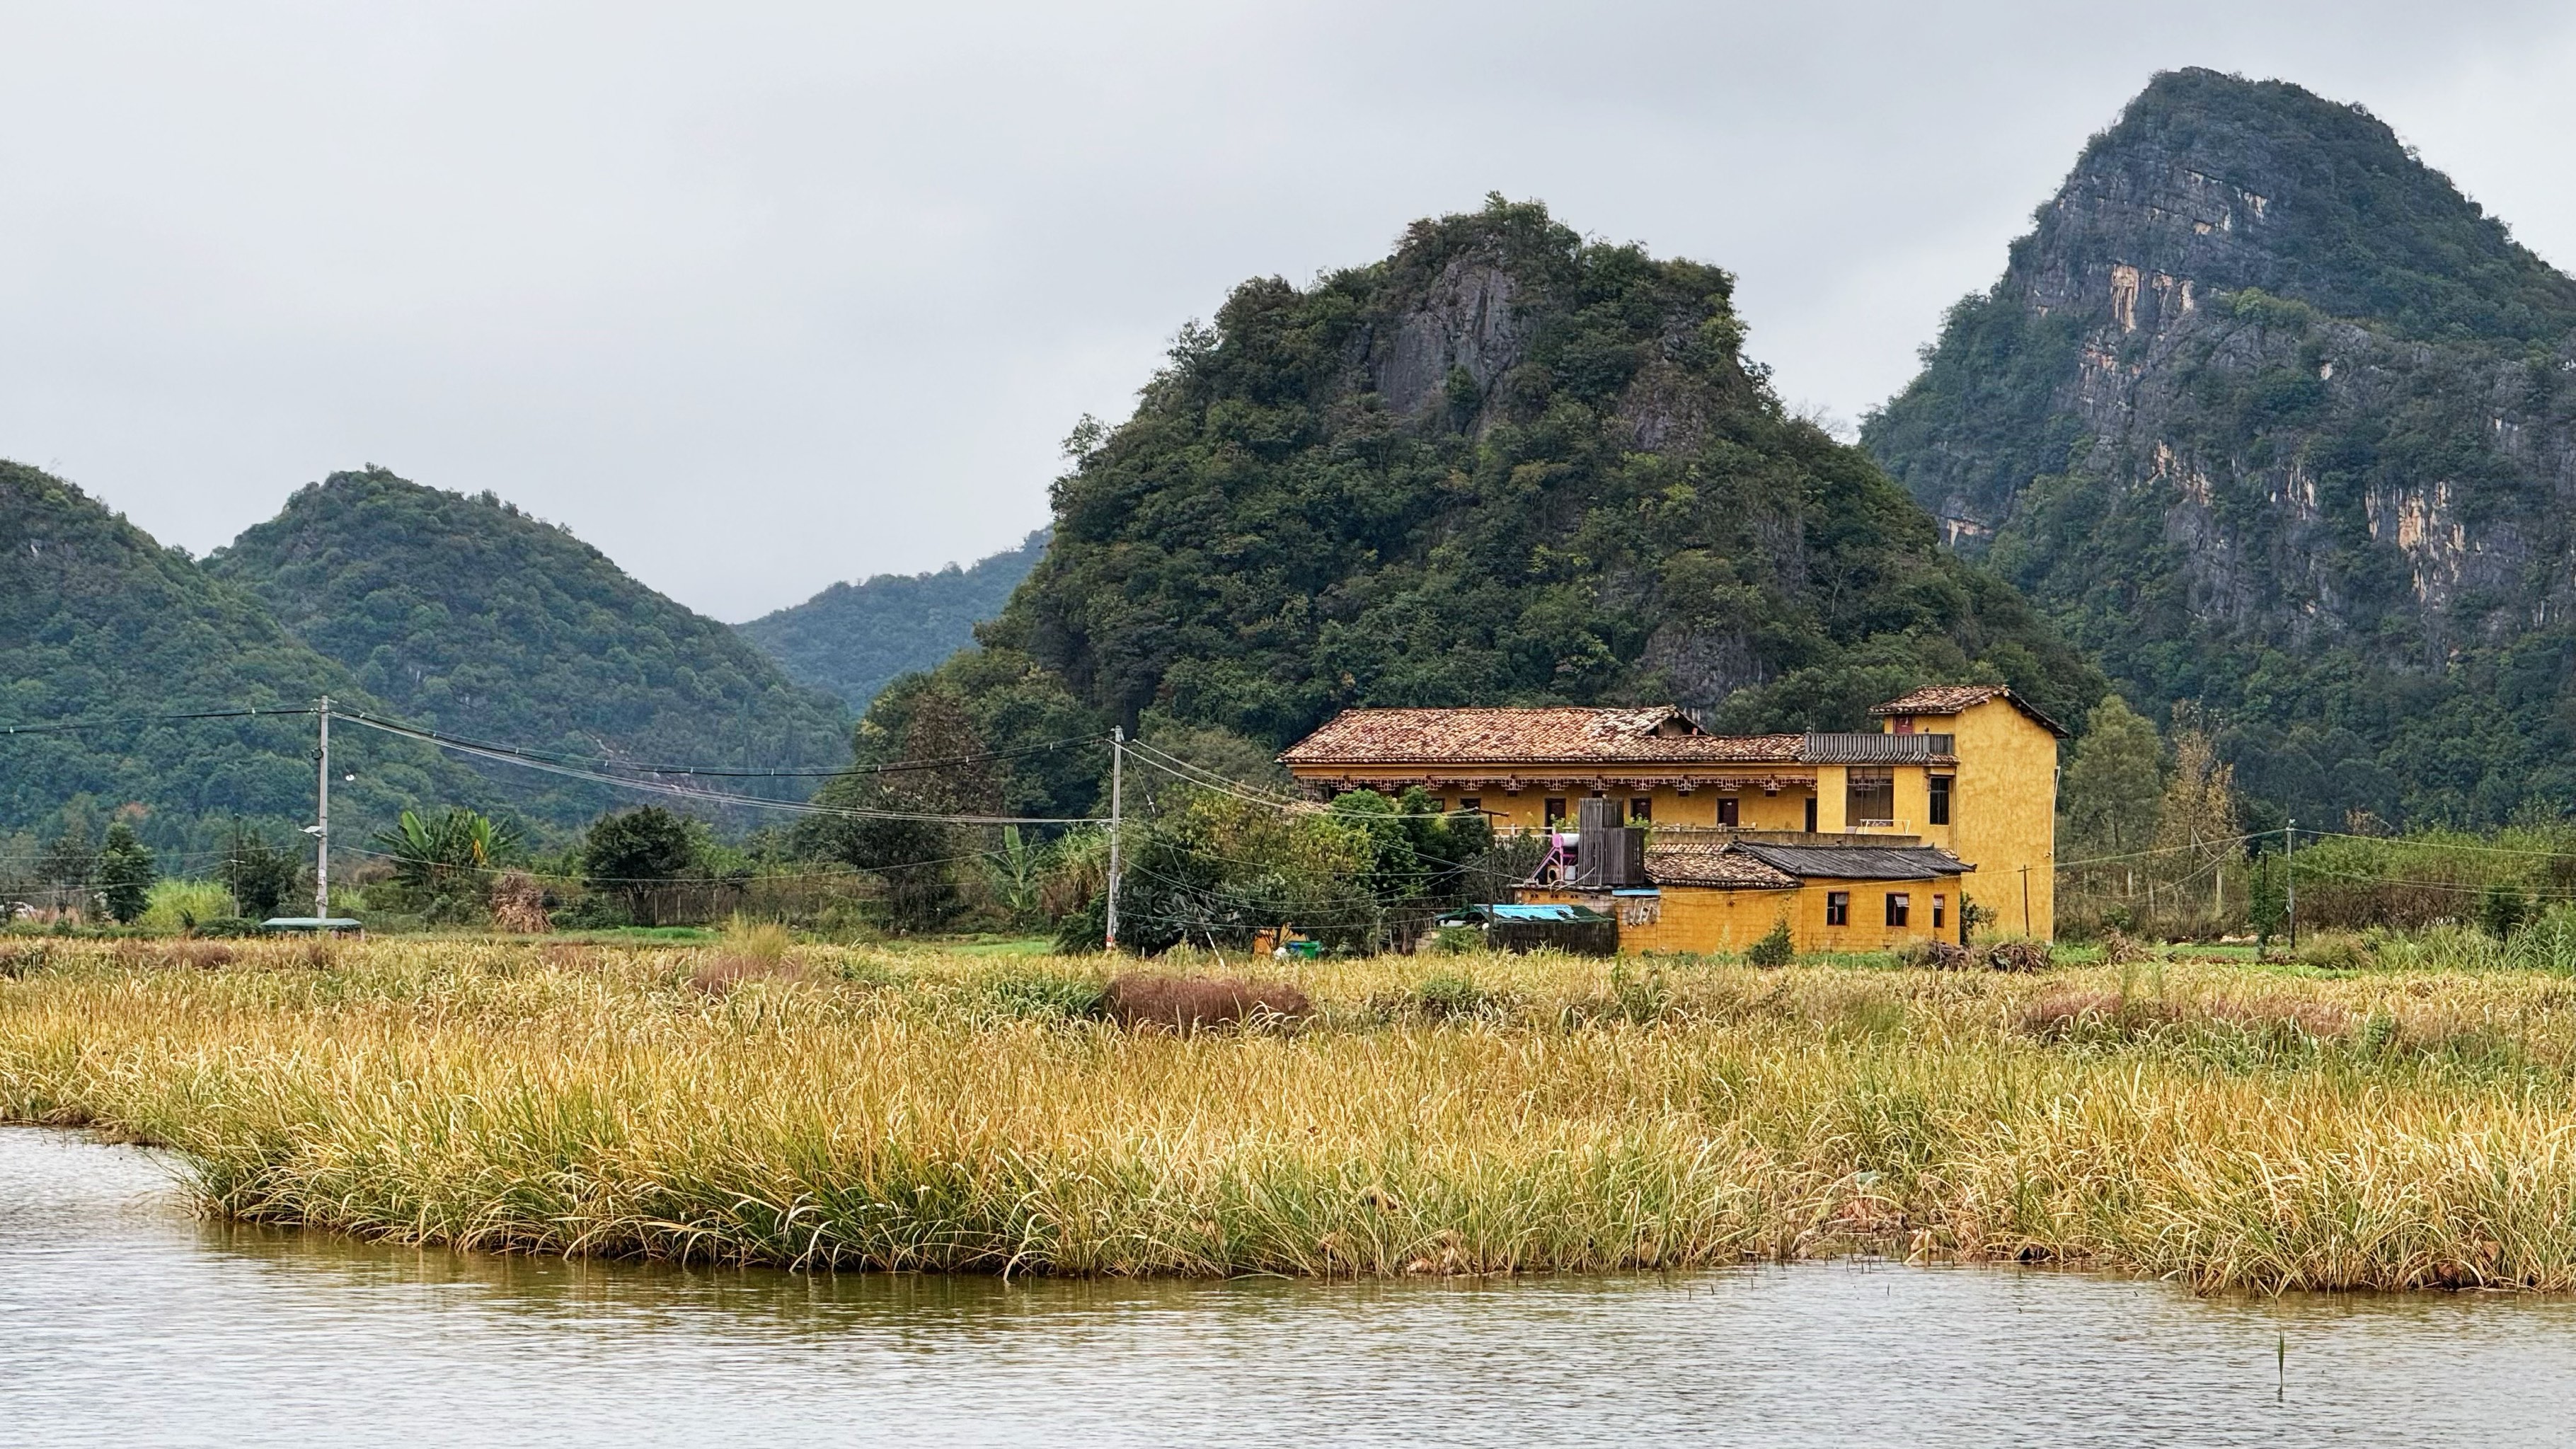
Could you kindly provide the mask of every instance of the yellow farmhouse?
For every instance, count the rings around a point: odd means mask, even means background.
[[[1628,824],[1648,828],[1643,881],[1614,889],[1579,891],[1561,883],[1523,888],[1522,901],[1582,903],[1618,915],[1622,950],[1739,950],[1787,920],[1797,950],[1864,950],[1961,937],[1966,902],[1982,909],[1988,934],[2053,934],[2054,833],[2059,725],[2001,685],[1928,686],[1872,708],[1878,731],[1729,736],[1706,733],[1677,708],[1348,709],[1280,757],[1311,794],[1421,787],[1452,809],[1483,811],[1501,831],[1573,830],[1583,800],[1612,800]]]

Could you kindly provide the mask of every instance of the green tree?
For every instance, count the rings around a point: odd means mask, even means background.
[[[2224,872],[2243,855],[2242,831],[2231,766],[2221,760],[2196,708],[2177,706],[2172,765],[2165,793],[2158,805],[2150,875],[2162,884],[2153,905],[2176,930],[2216,929],[2223,925]]]
[[[2121,854],[2143,848],[2156,835],[2163,784],[2161,745],[2153,723],[2134,712],[2118,694],[2107,695],[2088,715],[2087,729],[2070,751],[2063,784],[2063,810],[2067,853],[2077,857]]]
[[[152,886],[157,877],[154,856],[125,821],[119,820],[110,825],[97,865],[97,885],[109,915],[120,924],[131,924],[144,913]]]
[[[696,835],[686,820],[661,807],[647,806],[602,817],[587,830],[581,854],[583,871],[589,888],[624,899],[632,919],[642,924],[660,924],[658,904],[668,883],[691,876],[698,867],[700,855]]]
[[[371,843],[391,860],[398,880],[417,894],[430,900],[483,896],[493,873],[514,856],[521,836],[515,826],[465,808],[451,808],[434,823],[424,821],[415,811],[403,810],[395,826],[378,834]]]
[[[226,849],[216,874],[247,918],[264,919],[279,916],[283,903],[297,891],[302,882],[304,866],[298,854],[278,848],[246,822],[234,821]]]
[[[2249,877],[2249,922],[2257,933],[2258,944],[2267,946],[2274,937],[2282,935],[2286,929],[2288,904],[2284,863],[2278,853],[2267,853],[2256,860]]]
[[[887,924],[905,933],[936,929],[954,918],[962,904],[958,883],[961,866],[979,854],[978,840],[989,827],[967,826],[953,817],[1001,814],[1006,801],[999,770],[987,756],[975,717],[958,690],[933,676],[911,675],[889,687],[856,733],[854,753],[859,764],[818,792],[817,803],[853,813],[812,818],[800,831],[800,844],[807,854],[842,860],[885,881]]]
[[[56,910],[87,910],[96,881],[98,858],[86,820],[73,813],[46,847],[39,865],[39,876]]]

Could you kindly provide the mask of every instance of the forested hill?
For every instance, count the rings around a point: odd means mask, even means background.
[[[1276,749],[1345,706],[1677,700],[1727,728],[1858,726],[1866,705],[1929,679],[2000,678],[2071,718],[2098,693],[2098,677],[2006,585],[1938,548],[1933,522],[1861,452],[1784,413],[1760,369],[1744,360],[1728,272],[1581,238],[1538,205],[1494,199],[1481,211],[1416,223],[1390,258],[1297,287],[1273,278],[1243,283],[1206,326],[1189,328],[1124,425],[1075,436],[1075,466],[1055,484],[1052,544],[1002,616],[933,683],[899,684],[879,700],[874,738],[893,739],[925,687],[963,695],[986,743],[1123,721],[1217,727]],[[1060,806],[1092,782],[1066,777],[1049,797]]]
[[[2159,76],[2082,155],[1992,289],[1954,307],[1922,374],[1864,426],[1864,442],[1969,552],[1980,553],[2096,654],[2132,701],[2206,705],[2241,784],[2275,810],[2337,825],[2354,809],[2405,820],[2495,821],[2528,801],[2576,805],[2576,533],[2576,282],[2529,252],[2365,111],[2283,84],[2188,70]]]
[[[829,767],[847,759],[847,713],[837,699],[794,683],[733,631],[634,581],[595,548],[486,494],[472,497],[413,484],[380,469],[340,473],[295,493],[277,518],[252,528],[204,563],[208,573],[255,592],[290,632],[351,671],[357,682],[405,718],[452,733],[582,757],[753,768]],[[573,822],[610,803],[605,794],[504,768],[517,797],[539,814]]]
[[[863,710],[886,684],[899,675],[932,667],[972,641],[974,626],[995,617],[1044,551],[1047,535],[1040,529],[1014,549],[989,556],[972,565],[913,575],[878,575],[856,583],[836,583],[807,601],[735,627],[798,682],[835,692],[854,709]]]
[[[157,542],[70,484],[20,464],[0,463],[0,725],[45,724],[252,707],[302,707],[326,691],[364,706],[369,700],[345,671],[279,627],[257,600]],[[73,817],[93,843],[111,814],[130,819],[148,842],[166,852],[209,848],[236,814],[282,835],[313,819],[313,720],[294,718],[141,722],[112,728],[0,735],[0,841],[23,830],[12,850],[54,835]],[[334,784],[339,817],[361,831],[386,822],[404,805],[479,799],[480,782],[423,748],[380,738],[360,738],[334,749],[356,779]]]

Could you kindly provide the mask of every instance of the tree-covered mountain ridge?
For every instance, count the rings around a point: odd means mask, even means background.
[[[2188,70],[2158,77],[2084,153],[1992,289],[1955,307],[1920,377],[1864,425],[1864,441],[1968,554],[1981,554],[2092,649],[2128,697],[2160,707],[2197,700],[2221,726],[2220,746],[2251,793],[2304,818],[2500,819],[2530,801],[2576,803],[2576,693],[2570,692],[2576,594],[2576,282],[2531,254],[2367,113],[2287,85]]]
[[[1188,327],[1124,424],[1078,428],[1052,495],[1055,529],[1044,557],[970,652],[879,697],[861,744],[895,741],[926,692],[948,695],[983,744],[1104,729],[1110,722],[1220,732],[1276,750],[1345,706],[1678,701],[1721,729],[1859,725],[1866,705],[1932,679],[1997,679],[2070,716],[2099,695],[2099,677],[2006,584],[1940,548],[1933,521],[1862,452],[1789,415],[1743,351],[1731,276],[1720,268],[1584,239],[1536,205],[1492,199],[1482,210],[1415,223],[1390,257],[1297,287],[1273,277],[1243,283],[1205,326]],[[1024,795],[1072,810],[1097,786],[1085,773],[1024,782]]]
[[[210,711],[306,708],[326,692],[358,708],[385,708],[342,668],[282,628],[255,595],[206,573],[183,552],[165,548],[73,484],[31,467],[0,462],[0,724],[51,726],[67,722],[133,721],[106,727],[13,734],[0,741],[0,854],[23,859],[37,841],[69,828],[94,843],[113,815],[164,852],[208,851],[237,816],[282,833],[313,818],[315,725],[309,715],[187,720],[151,717]],[[363,824],[388,820],[400,809],[433,800],[482,802],[487,795],[473,775],[414,743],[362,737],[345,743],[339,755],[355,778],[339,786],[343,818]]]
[[[836,693],[854,710],[864,710],[886,683],[903,674],[930,668],[972,641],[974,626],[995,618],[1044,551],[1047,533],[1039,529],[1015,548],[994,554],[967,566],[909,575],[880,574],[855,582],[837,582],[804,602],[734,626],[741,635],[770,656],[797,682]]]
[[[732,630],[647,587],[564,528],[541,521],[488,493],[474,496],[427,487],[373,468],[338,473],[294,493],[276,518],[253,527],[203,562],[206,573],[253,592],[288,631],[345,668],[361,687],[411,721],[450,733],[576,757],[631,764],[682,763],[760,769],[813,769],[846,760],[848,713],[835,697],[798,684]],[[566,824],[586,819],[611,799],[596,787],[556,783],[505,768],[503,775],[526,810]]]

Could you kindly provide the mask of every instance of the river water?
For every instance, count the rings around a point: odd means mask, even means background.
[[[698,1270],[474,1256],[195,1221],[156,1155],[56,1132],[0,1128],[0,1442],[10,1445],[813,1444],[1743,1444],[1747,1445],[2556,1444],[2576,1441],[2576,1302],[2476,1296],[2206,1300],[2157,1284],[2014,1270],[1813,1264],[1655,1278],[1401,1284],[1032,1282]]]

